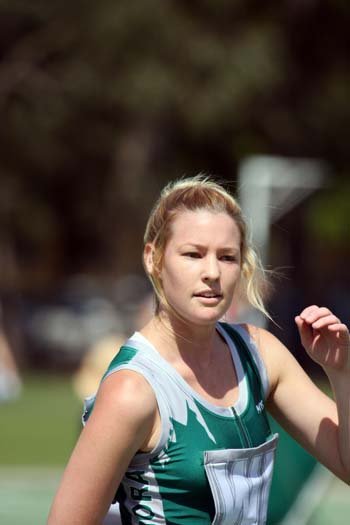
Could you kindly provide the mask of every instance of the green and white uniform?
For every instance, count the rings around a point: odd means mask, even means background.
[[[181,376],[155,349],[139,332],[135,333],[120,350],[108,368],[104,378],[117,371],[125,369],[138,372],[148,381],[155,393],[161,419],[161,433],[158,443],[150,453],[137,453],[131,462],[118,490],[117,495],[123,524],[142,525],[168,524],[173,525],[260,525],[266,522],[267,505],[275,452],[278,436],[271,433],[264,406],[268,384],[265,367],[247,332],[241,327],[218,323],[217,329],[229,346],[239,382],[239,397],[233,407],[226,408],[213,405],[191,388]],[[90,399],[83,420],[88,418],[94,402]]]

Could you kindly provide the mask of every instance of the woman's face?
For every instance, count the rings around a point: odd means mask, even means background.
[[[181,317],[195,324],[202,325],[211,324],[220,319],[230,306],[235,288],[240,278],[240,232],[234,220],[226,213],[216,213],[205,210],[179,212],[172,223],[171,234],[166,246],[160,275],[164,294],[169,303]]]

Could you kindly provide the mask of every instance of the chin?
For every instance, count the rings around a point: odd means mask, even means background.
[[[214,324],[220,320],[224,315],[226,311],[227,310],[221,311],[221,309],[218,313],[218,311],[208,312],[204,314],[193,315],[189,320],[192,323],[204,326],[210,324]]]
[[[187,310],[187,309],[184,310],[173,305],[173,309],[174,309],[176,313],[175,317],[178,317],[178,320],[182,320],[184,323],[189,324],[200,326],[204,326],[215,325],[219,320],[223,318],[227,310],[223,305],[216,307],[195,308]],[[169,315],[173,317],[174,313]]]

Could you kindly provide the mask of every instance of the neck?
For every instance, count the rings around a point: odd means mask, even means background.
[[[203,364],[210,360],[215,344],[215,340],[218,336],[215,327],[215,323],[208,325],[194,325],[185,321],[180,318],[173,316],[161,311],[157,316],[153,317],[149,323],[140,331],[160,348],[166,349],[167,357],[175,359],[180,356],[186,360],[197,359],[200,353],[201,358],[200,360]]]

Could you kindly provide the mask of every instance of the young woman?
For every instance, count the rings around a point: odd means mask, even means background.
[[[144,265],[156,293],[156,311],[149,323],[126,342],[114,359],[104,377],[93,405],[85,414],[86,424],[66,469],[49,516],[48,525],[100,525],[113,500],[119,501],[123,524],[175,524],[188,525],[265,524],[267,503],[278,436],[271,433],[266,415],[266,409],[315,457],[347,483],[350,479],[350,345],[348,328],[326,308],[313,305],[306,308],[295,318],[303,346],[312,358],[323,367],[333,388],[335,402],[321,392],[311,381],[285,347],[270,332],[251,326],[221,323],[234,297],[243,294],[250,304],[266,313],[260,291],[260,265],[247,237],[246,226],[237,202],[217,183],[200,176],[171,183],[163,191],[150,216],[145,235]]]

